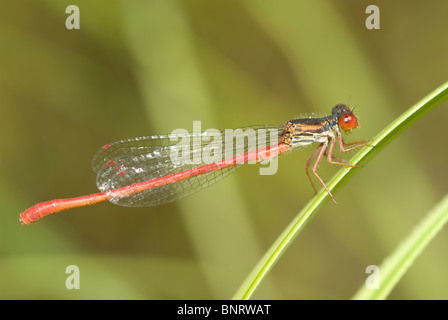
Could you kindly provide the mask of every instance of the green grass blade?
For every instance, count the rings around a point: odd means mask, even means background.
[[[426,247],[429,243],[442,228],[448,220],[448,195],[446,195],[427,215],[413,231],[396,249],[391,255],[389,255],[379,267],[380,275],[380,285],[379,289],[369,289],[363,285],[352,298],[358,300],[377,299],[385,299],[389,295],[391,291],[402,277],[418,256]]]
[[[247,277],[233,297],[233,299],[249,299],[257,288],[292,242],[323,205],[328,201],[329,197],[325,190],[321,190],[303,209],[292,221],[272,245]],[[380,133],[378,134],[370,144],[374,146],[373,148],[369,147],[363,148],[349,163],[355,165],[363,165],[381,150],[404,130],[421,117],[442,102],[448,97],[448,81],[441,86],[429,94],[395,120]],[[328,189],[333,192],[343,185],[358,168],[343,167],[331,180],[327,185]]]

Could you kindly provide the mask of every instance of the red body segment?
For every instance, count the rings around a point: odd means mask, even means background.
[[[268,147],[238,156],[236,156],[231,159],[225,159],[218,162],[202,166],[170,175],[139,183],[129,185],[115,190],[83,196],[75,198],[63,199],[54,200],[37,204],[24,211],[20,216],[20,220],[22,224],[26,225],[36,221],[41,218],[51,214],[75,208],[96,204],[110,199],[122,197],[141,192],[145,190],[161,186],[178,182],[192,177],[219,170],[232,166],[248,162],[254,160],[258,163],[259,162],[273,158],[291,149],[291,147],[285,144],[281,144]],[[125,172],[120,172],[116,175],[121,175]]]

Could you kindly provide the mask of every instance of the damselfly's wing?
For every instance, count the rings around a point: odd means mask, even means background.
[[[185,132],[142,137],[118,141],[104,146],[95,154],[92,163],[93,170],[97,173],[97,186],[103,192],[108,192],[121,188],[201,167],[214,162],[245,154],[250,151],[276,143],[281,130],[281,126],[261,125],[232,130],[227,130],[223,132],[209,130],[197,133],[189,133]],[[213,184],[237,170],[243,163],[238,163],[226,168],[190,177],[186,179],[123,196],[110,196],[109,200],[117,205],[128,206],[155,206],[175,201],[199,191]]]

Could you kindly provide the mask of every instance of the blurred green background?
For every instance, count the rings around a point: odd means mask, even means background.
[[[302,115],[326,115],[337,102],[355,105],[361,127],[345,139],[349,141],[372,138],[402,112],[447,80],[448,62],[448,1],[374,1],[380,10],[380,30],[368,30],[365,26],[367,1],[229,0],[134,0],[110,1],[18,0],[0,4],[0,108],[1,112],[0,173],[0,299],[227,299],[233,295],[257,261],[313,194],[303,168],[313,149],[309,148],[280,157],[277,175],[260,177],[257,166],[249,165],[214,186],[176,203],[150,208],[124,208],[107,203],[57,214],[29,226],[19,225],[19,213],[38,202],[98,192],[90,161],[97,149],[106,143],[126,138],[170,132],[177,128],[191,129],[193,120],[201,120],[203,128],[233,128],[253,124],[280,123]],[[368,164],[334,195],[340,204],[327,203],[295,241],[254,295],[255,299],[348,299],[365,283],[367,265],[379,265],[447,191],[446,165],[448,154],[445,129],[448,110],[446,102],[411,127]],[[448,299],[448,276],[447,233],[444,229],[421,255],[389,297],[393,299]],[[71,3],[80,7],[80,30],[66,30],[66,9]],[[80,290],[66,290],[66,266],[77,265],[80,270]],[[328,180],[339,169],[324,163],[320,165],[320,175]]]

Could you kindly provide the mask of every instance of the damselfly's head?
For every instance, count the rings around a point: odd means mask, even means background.
[[[358,127],[358,122],[356,117],[353,113],[348,107],[348,106],[341,104],[339,104],[332,108],[332,116],[336,119],[338,120],[338,124],[341,129],[345,131],[350,131]]]

